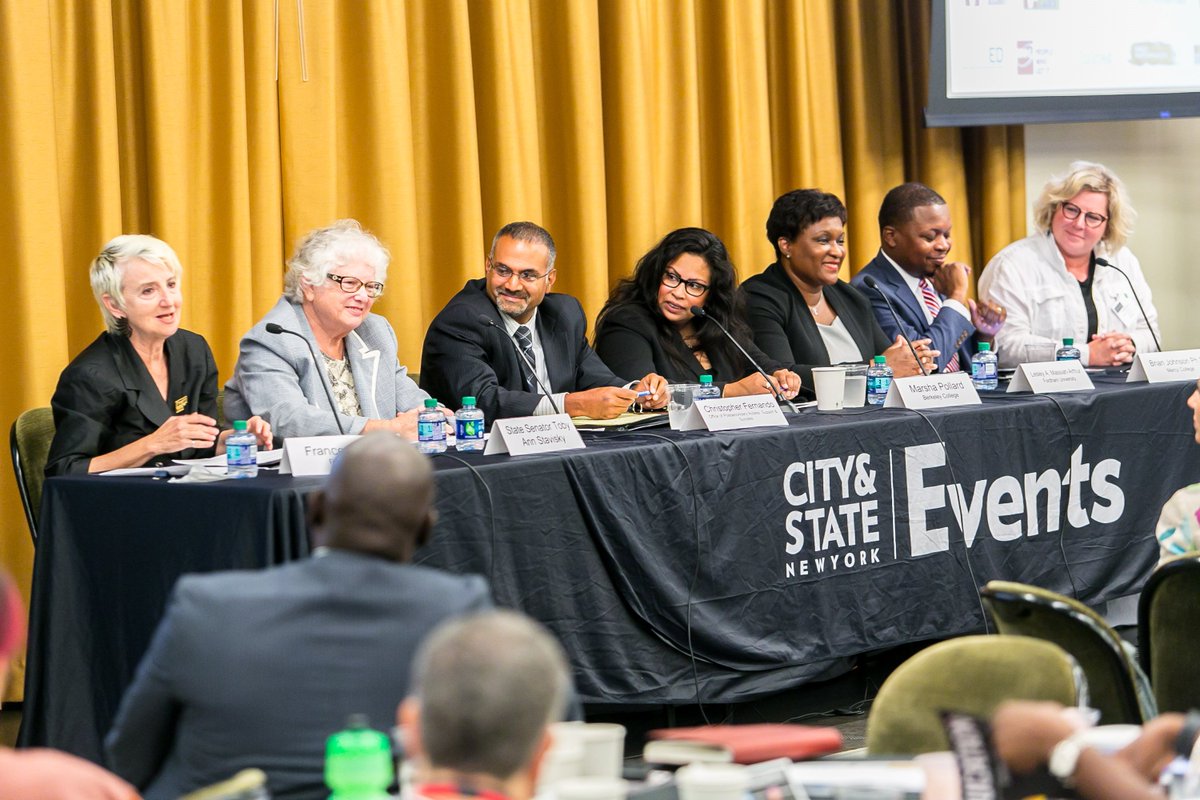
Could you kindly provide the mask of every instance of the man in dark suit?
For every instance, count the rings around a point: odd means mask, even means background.
[[[434,521],[432,472],[427,460],[393,434],[368,434],[345,450],[323,490],[310,497],[310,525],[316,550],[310,559],[259,572],[239,572],[181,577],[163,620],[122,703],[106,743],[111,769],[143,790],[146,799],[173,798],[255,766],[265,771],[273,798],[324,798],[323,766],[325,738],[344,727],[348,714],[365,713],[373,727],[386,730],[408,688],[410,663],[419,642],[440,622],[462,613],[491,607],[487,586],[481,577],[452,575],[406,563],[428,535]]]
[[[879,214],[881,249],[875,258],[852,279],[851,283],[870,298],[875,316],[889,339],[901,334],[910,340],[924,338],[932,339],[931,348],[938,351],[937,366],[942,372],[970,370],[970,362],[980,342],[994,343],[994,336],[1003,324],[1006,314],[1000,307],[966,297],[971,269],[964,263],[946,261],[951,248],[951,220],[946,202],[937,192],[920,183],[905,183],[890,190],[882,202]],[[888,296],[901,323],[900,328],[879,291]],[[867,276],[874,278],[880,291],[869,289],[864,282]]]
[[[580,303],[574,297],[549,292],[556,279],[554,242],[549,233],[532,222],[516,222],[503,226],[494,238],[485,263],[485,278],[469,280],[434,319],[425,338],[420,375],[422,388],[449,408],[458,408],[464,396],[473,396],[488,419],[559,413],[603,419],[616,417],[637,400],[647,407],[663,407],[666,402],[666,380],[651,373],[632,386],[625,385],[594,353],[586,338],[587,321]]]

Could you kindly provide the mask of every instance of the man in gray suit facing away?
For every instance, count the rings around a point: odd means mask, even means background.
[[[376,729],[387,729],[409,686],[410,663],[421,639],[445,619],[492,606],[484,579],[473,576],[457,576],[406,563],[428,536],[435,519],[432,471],[426,459],[396,436],[381,432],[366,435],[343,452],[323,490],[310,497],[310,521],[315,551],[312,558],[266,570],[186,576],[179,580],[165,615],[122,703],[106,744],[111,769],[143,790],[146,800],[174,797],[226,778],[247,767],[264,769],[273,798],[325,798],[323,767],[325,738],[344,727],[348,714],[364,713]]]

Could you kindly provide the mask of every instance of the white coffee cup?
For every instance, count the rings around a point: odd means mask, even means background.
[[[736,764],[718,764],[698,762],[682,767],[674,774],[680,800],[742,800],[748,784],[748,774],[745,766]]]
[[[607,723],[562,722],[551,726],[552,735],[556,742],[575,742],[582,750],[582,758],[577,775],[582,776],[613,778],[620,778],[623,770],[625,728],[619,724]]]
[[[846,371],[844,367],[813,367],[812,372],[818,410],[839,410],[843,408],[845,392],[845,377]]]
[[[562,780],[581,777],[584,754],[583,745],[579,739],[569,733],[560,733],[552,728],[552,743],[541,764],[538,776],[538,794],[550,789]]]

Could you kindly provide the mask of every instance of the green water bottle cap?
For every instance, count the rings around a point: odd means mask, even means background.
[[[1068,337],[1063,339],[1064,346],[1073,346],[1074,342],[1073,338]]]
[[[437,400],[433,398],[428,398],[424,400],[424,407],[427,409],[436,409],[437,405]]]
[[[462,399],[462,406],[476,406],[476,398],[472,396],[464,396]]]
[[[233,430],[240,432],[247,430],[247,421],[243,420],[237,420],[233,422]]]
[[[705,386],[713,384],[713,379],[712,375],[708,374],[704,374],[699,377],[700,384]]]
[[[986,342],[982,342],[978,344],[978,348],[979,352],[989,352],[991,348],[991,344]]]
[[[886,357],[881,355],[876,355],[873,359],[875,365],[882,365],[886,364]]]

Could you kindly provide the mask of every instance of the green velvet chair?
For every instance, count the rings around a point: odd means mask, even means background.
[[[10,430],[10,452],[18,490],[32,539],[36,545],[38,534],[37,526],[44,480],[44,470],[48,457],[50,445],[55,433],[55,425],[51,407],[42,407],[24,411],[14,422]]]
[[[1125,648],[1120,637],[1099,614],[1074,599],[1031,585],[1001,581],[990,581],[981,592],[983,601],[1001,633],[1036,637],[1055,643],[1072,655],[1082,668],[1087,678],[1092,706],[1101,712],[1100,724],[1140,724],[1156,715],[1153,700],[1148,691],[1141,697],[1138,690],[1139,668]]]
[[[1087,696],[1080,673],[1073,659],[1063,649],[1042,640],[1019,636],[967,636],[931,645],[905,662],[886,679],[871,708],[867,728],[867,752],[872,756],[907,756],[950,749],[939,716],[942,711],[957,711],[988,719],[1001,702],[1012,699],[1052,701],[1071,706]]]
[[[1200,554],[1185,554],[1166,561],[1154,571],[1143,589],[1139,603],[1139,657],[1144,671],[1149,676],[1160,712],[1174,711],[1183,712],[1200,707],[1200,672],[1197,668],[1200,657]]]

